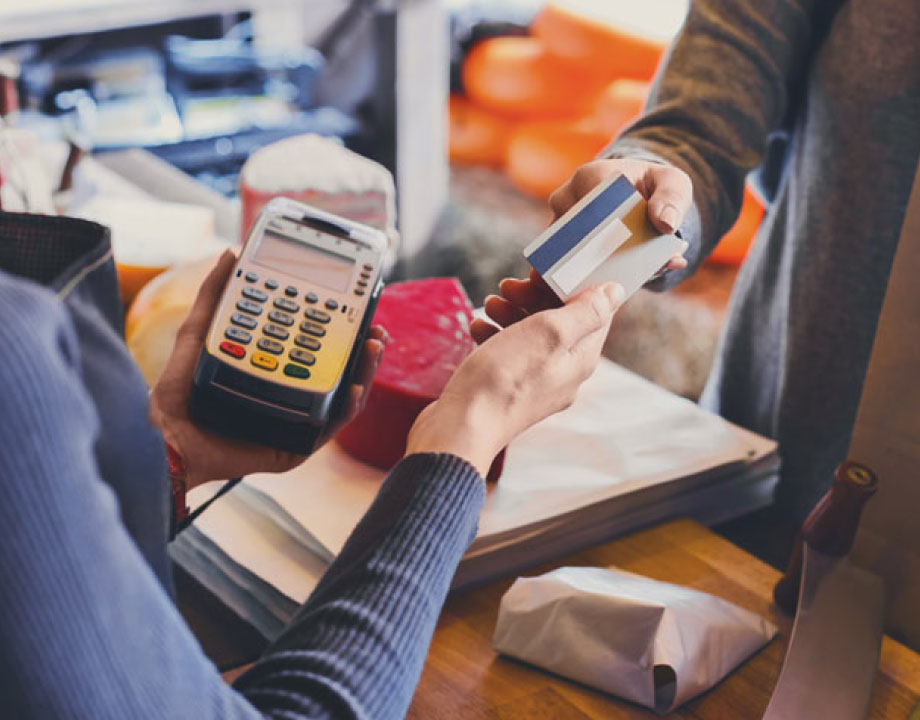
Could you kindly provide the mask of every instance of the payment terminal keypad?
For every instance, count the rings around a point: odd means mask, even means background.
[[[300,380],[311,378],[310,370],[321,358],[322,341],[337,314],[340,304],[336,298],[321,298],[316,292],[308,291],[303,294],[294,286],[280,286],[278,282],[270,278],[265,280],[262,288],[255,285],[260,279],[257,273],[248,270],[244,276],[248,284],[242,288],[229,324],[224,330],[225,339],[220,345],[220,351],[239,360],[246,358],[255,335],[257,339],[249,361],[253,367],[270,374],[280,369],[286,377]],[[363,266],[353,290],[357,295],[365,294],[373,266]],[[354,321],[354,307],[349,314],[342,307],[342,321]],[[293,298],[302,297],[307,306],[301,315],[301,307]],[[264,323],[260,318],[266,305],[270,308]],[[299,330],[293,337],[290,329],[299,321]]]

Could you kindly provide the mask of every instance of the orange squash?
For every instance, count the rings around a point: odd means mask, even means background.
[[[575,121],[543,121],[523,123],[512,132],[506,156],[506,173],[518,189],[545,200],[554,190],[567,181],[579,166],[593,159],[609,142],[610,136],[600,128],[593,116]]]
[[[599,125],[612,139],[642,114],[648,95],[650,87],[648,83],[633,80],[621,79],[611,83],[601,92],[596,105],[596,117]]]
[[[454,94],[449,98],[449,155],[451,163],[498,166],[503,163],[511,126],[508,120],[481,108],[462,96]]]
[[[728,265],[737,267],[741,265],[754,239],[762,221],[765,211],[764,206],[756,195],[749,187],[745,187],[743,202],[739,216],[730,230],[722,237],[714,250],[709,256],[707,261],[714,264]]]
[[[684,15],[686,6],[674,0],[660,0],[638,4],[606,0],[552,0],[536,17],[531,27],[532,34],[544,42],[550,52],[585,68],[608,79],[627,78],[647,81],[653,76],[666,48]]]
[[[486,40],[476,45],[467,57],[462,70],[464,86],[469,97],[479,106],[503,115],[519,118],[579,117],[591,111],[604,82],[594,75],[548,52],[540,40],[530,37],[499,37]]]

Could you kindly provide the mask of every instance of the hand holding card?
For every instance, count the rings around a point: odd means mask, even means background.
[[[612,281],[622,285],[628,298],[650,279],[674,256],[682,253],[687,245],[675,234],[660,234],[649,221],[646,201],[625,175],[617,175],[603,182],[586,195],[525,249],[524,254],[531,265],[558,297],[565,301],[589,286]]]
[[[483,307],[488,318],[475,318],[470,331],[476,342],[481,343],[499,331],[536,312],[559,306],[590,286],[612,281],[622,286],[626,299],[664,268],[673,264],[688,247],[677,234],[661,233],[649,222],[647,202],[624,174],[615,174],[596,185],[525,249],[524,253],[533,268],[528,279],[507,278],[500,283],[500,294],[487,297]]]

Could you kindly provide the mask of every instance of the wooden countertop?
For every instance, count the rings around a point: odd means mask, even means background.
[[[411,720],[634,720],[658,718],[654,713],[516,661],[498,656],[490,647],[500,598],[514,579],[507,579],[450,596],[439,621],[425,668],[408,716]],[[771,619],[780,629],[780,636],[713,689],[666,717],[702,720],[754,720],[762,717],[778,676],[792,622],[772,606],[770,593],[780,573],[693,521],[679,520],[642,531],[539,567],[527,574],[538,574],[563,565],[612,566],[714,594]],[[905,720],[920,697],[920,656],[886,636],[874,688],[870,719],[893,718]],[[227,673],[228,680],[238,673]]]
[[[510,659],[497,656],[490,644],[501,596],[511,584],[511,578],[450,597],[439,622],[426,665],[408,717],[414,720],[471,720],[481,718],[493,720],[586,720],[635,720],[660,717],[654,713]],[[693,521],[681,520],[658,526],[554,562],[527,574],[536,574],[564,565],[612,566],[711,593],[769,618],[780,627],[781,636],[745,663],[717,687],[666,717],[705,720],[754,720],[762,716],[778,676],[792,623],[771,605],[772,588],[780,573]],[[906,718],[920,695],[920,656],[886,637],[873,693],[871,718]]]

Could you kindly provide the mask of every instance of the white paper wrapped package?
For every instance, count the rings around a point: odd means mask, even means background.
[[[565,567],[535,578],[519,578],[503,597],[493,641],[497,651],[664,713],[713,686],[776,635],[776,627],[757,615],[711,595],[617,570],[583,567]]]

